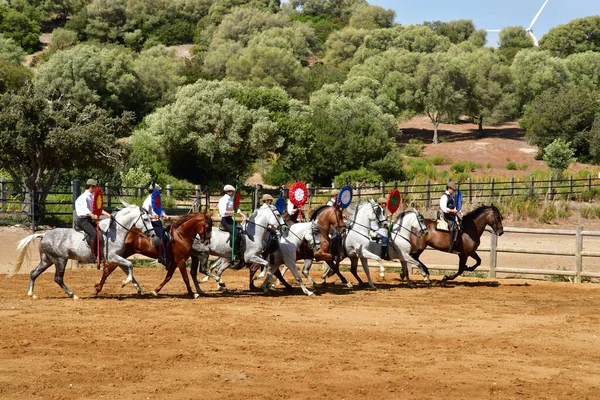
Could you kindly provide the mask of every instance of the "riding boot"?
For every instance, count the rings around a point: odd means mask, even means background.
[[[383,245],[381,249],[382,249],[382,257],[380,257],[384,260],[391,261],[391,257],[390,259],[388,251],[388,247],[387,245]]]

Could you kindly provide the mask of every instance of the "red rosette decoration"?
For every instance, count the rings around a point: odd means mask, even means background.
[[[307,202],[308,198],[308,190],[306,186],[303,182],[296,182],[292,184],[289,190],[289,199],[292,204],[297,207],[301,207]]]
[[[400,206],[401,202],[400,192],[396,189],[395,189],[390,192],[387,202],[388,208],[388,209],[392,214],[396,212]]]
[[[97,186],[93,196],[93,214],[97,215],[98,217],[102,215],[104,204],[103,194],[101,189]]]
[[[241,194],[239,190],[236,190],[235,194],[234,195],[234,212],[237,212],[237,209],[238,211],[241,200]]]

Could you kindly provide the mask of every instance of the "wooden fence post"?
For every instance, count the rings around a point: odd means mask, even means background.
[[[168,184],[167,183],[166,188],[167,193],[166,193],[168,197],[172,197],[173,195],[173,186],[170,184]]]
[[[198,204],[202,196],[202,189],[201,185],[195,185],[195,198],[194,202],[195,206],[193,208],[193,212],[199,212],[201,209]]]
[[[535,196],[535,192],[534,185],[535,181],[533,175],[530,179],[530,197],[533,199]]]
[[[381,192],[382,197],[385,197],[385,184],[384,182],[380,182],[380,186]]]
[[[205,205],[206,209],[205,212],[210,212],[211,208],[210,201],[210,187],[208,186],[206,186],[205,193]]]
[[[469,203],[472,203],[472,180],[469,176],[468,181],[468,195]]]
[[[358,200],[359,202],[361,199],[361,187],[360,182],[357,182],[356,185],[356,189]]]
[[[142,198],[144,195],[144,186],[140,184],[136,186],[136,197]]]
[[[575,251],[576,265],[576,270],[575,283],[581,283],[582,263],[583,238],[582,232],[584,228],[581,226],[576,226],[576,247]]]
[[[591,175],[588,175],[587,182],[587,188],[588,192],[591,192],[592,188],[592,182]]]
[[[497,256],[497,242],[498,238],[496,234],[492,234],[491,237],[490,247],[489,270],[488,277],[491,278],[496,278]]]
[[[495,178],[491,178],[490,185],[490,199],[493,200],[494,198],[494,192],[495,182]]]
[[[110,190],[110,186],[109,183],[105,183],[104,195],[106,198],[106,206],[110,208],[112,205],[112,198]]]
[[[511,197],[514,196],[515,182],[515,178],[513,177],[511,177],[510,183],[510,187],[509,194]]]
[[[430,180],[427,180],[426,183],[426,209],[430,208],[431,199],[430,186]]]
[[[548,198],[549,200],[553,200],[553,179],[552,175],[550,175],[548,181]]]
[[[6,178],[2,177],[1,179],[0,177],[0,208],[5,210],[6,206],[7,197],[6,192]]]
[[[567,199],[568,201],[571,197],[573,190],[573,179],[572,175],[570,175],[568,181],[568,192]]]
[[[403,184],[403,196],[405,196],[405,198],[408,194],[408,181],[404,181]]]

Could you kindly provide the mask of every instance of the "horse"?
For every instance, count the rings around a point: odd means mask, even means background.
[[[371,278],[367,258],[379,262],[380,270],[385,270],[380,256],[382,247],[380,243],[372,241],[370,237],[371,228],[370,223],[375,219],[380,227],[387,227],[387,220],[373,198],[367,202],[349,207],[347,218],[349,222],[349,229],[344,244],[344,250],[351,262],[351,272],[360,284],[364,284],[357,273],[358,261],[360,260],[368,280],[368,284],[372,289],[376,289]],[[427,231],[422,215],[416,211],[412,210],[401,213],[393,224],[388,238],[390,259],[399,258],[405,267],[406,262],[417,263],[410,255],[410,248],[409,235],[424,235]],[[419,232],[414,234],[413,230]]]
[[[465,271],[473,271],[481,264],[481,260],[476,251],[480,243],[480,238],[487,225],[491,227],[495,235],[500,236],[503,234],[502,216],[497,207],[492,204],[491,206],[482,205],[464,216],[462,220],[462,227],[456,240],[455,249],[459,255],[459,269],[454,275],[448,276],[444,276],[443,281],[452,280],[459,276]],[[445,231],[440,231],[436,230],[436,220],[426,219],[425,222],[429,230],[429,234],[419,237],[415,236],[411,236],[411,243],[412,247],[411,256],[419,262],[419,266],[424,274],[429,274],[428,269],[418,258],[428,245],[433,248],[441,251],[448,252],[450,239],[450,233]],[[471,267],[467,267],[467,261],[468,257],[472,257],[477,263]]]
[[[197,290],[200,291],[197,275],[198,267],[200,264],[200,272],[204,273],[217,281],[217,286],[218,290],[224,290],[226,286],[221,278],[221,274],[231,265],[231,258],[230,233],[221,230],[219,227],[212,227],[212,238],[208,250],[195,241],[192,245],[192,258],[191,275]],[[268,266],[268,261],[262,258],[261,254],[264,247],[264,241],[268,238],[268,234],[277,230],[286,230],[287,226],[280,213],[272,204],[267,208],[258,208],[251,214],[247,221],[242,222],[242,240],[244,240],[244,246],[243,263],[250,264],[256,263],[264,266]],[[221,263],[216,274],[212,274],[207,268],[208,255],[216,256],[220,258],[219,262]],[[202,258],[203,262],[199,263],[199,258]]]
[[[95,262],[96,258],[84,238],[84,234],[69,228],[56,228],[44,233],[39,233],[30,235],[20,241],[17,247],[17,264],[15,268],[8,276],[12,276],[19,271],[23,263],[27,249],[36,238],[42,238],[39,244],[40,258],[40,263],[31,271],[28,295],[36,299],[37,297],[34,293],[34,283],[38,276],[52,265],[55,265],[55,282],[64,290],[67,295],[75,300],[79,298],[64,284],[64,275],[67,261],[71,259],[89,263]],[[148,214],[141,207],[134,205],[127,205],[112,218],[99,221],[101,235],[106,236],[104,254],[105,261],[116,264],[127,270],[127,279],[122,282],[123,286],[133,281],[133,264],[122,256],[125,248],[125,239],[130,230],[134,227],[139,229],[146,235],[155,236]]]
[[[169,268],[167,275],[172,267],[171,276],[177,266],[186,285],[189,295],[196,298],[200,295],[199,291],[196,295],[192,290],[185,265],[185,260],[191,255],[191,243],[198,235],[201,239],[199,243],[205,246],[210,242],[210,235],[212,224],[212,219],[209,214],[197,213],[191,213],[182,217],[171,226],[171,245],[168,250],[167,255],[167,264]],[[160,250],[153,245],[153,241],[149,238],[142,236],[133,229],[127,236],[125,250],[123,256],[125,258],[137,253],[153,258],[157,258]],[[100,293],[107,278],[114,270],[119,265],[113,264],[105,264],[102,276],[99,282],[95,284],[96,296]],[[141,294],[141,288],[134,279],[133,283],[138,290],[138,294]]]

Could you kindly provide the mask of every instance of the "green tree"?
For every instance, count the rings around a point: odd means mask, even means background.
[[[6,93],[0,96],[0,146],[3,150],[0,154],[0,167],[9,173],[13,180],[20,183],[23,191],[34,192],[37,216],[43,215],[46,196],[61,171],[78,168],[108,168],[115,164],[120,158],[119,148],[116,143],[116,137],[124,135],[129,129],[130,116],[126,115],[118,118],[110,118],[107,112],[92,105],[82,108],[74,106],[71,102],[63,100],[49,101],[30,85],[17,93]]]
[[[133,151],[130,162],[141,163],[152,168],[162,167],[160,159],[166,160],[166,166],[172,175],[200,183],[221,182],[233,179],[238,174],[245,175],[249,174],[251,165],[257,158],[277,149],[282,145],[284,139],[277,136],[277,125],[269,117],[269,112],[264,108],[250,109],[235,99],[243,88],[239,83],[198,80],[195,84],[182,87],[177,93],[175,101],[147,116],[144,125],[134,133],[131,139]],[[153,170],[153,176],[158,175],[157,171]]]
[[[59,20],[66,21],[70,16],[74,15],[84,8],[86,4],[85,0],[45,0],[43,4],[44,10],[51,16],[55,15]]]
[[[122,42],[124,34],[126,30],[127,19],[126,10],[127,0],[93,0],[86,8],[86,14],[87,18],[85,28],[85,34],[88,39],[94,39],[103,42]]]
[[[320,184],[329,184],[335,176],[344,171],[355,170],[361,167],[367,167],[370,163],[383,159],[392,149],[392,144],[399,134],[396,121],[392,115],[383,113],[381,109],[368,97],[360,97],[352,98],[328,93],[322,90],[312,95],[310,101],[310,121],[314,128],[315,139],[309,159],[313,168],[313,182]]]
[[[543,149],[556,139],[561,139],[565,142],[569,142],[579,160],[589,159],[590,149],[589,132],[600,110],[599,93],[588,88],[569,85],[565,87],[550,88],[537,97],[526,109],[521,125],[526,129],[526,137],[533,144]]]
[[[534,44],[531,38],[527,35],[527,31],[522,26],[515,26],[513,27],[507,27],[502,29],[499,34],[498,49],[499,53],[506,58],[509,63],[512,62],[516,54],[522,50],[534,47]]]
[[[584,53],[576,53],[571,55],[566,58],[566,66],[569,72],[570,81],[579,86],[585,86],[594,87],[600,90],[600,52],[595,52],[589,51]]]
[[[25,57],[25,53],[21,47],[12,39],[0,36],[0,61],[15,64],[20,64],[24,61]]]
[[[428,27],[438,34],[446,37],[454,44],[458,44],[476,37],[481,37],[482,34],[485,40],[486,35],[485,31],[477,31],[473,23],[472,20],[461,19],[463,20],[455,20],[447,22],[437,21],[429,22],[427,21],[422,24]],[[485,43],[484,39],[482,44],[480,39],[476,42],[481,43],[481,47]]]
[[[590,155],[591,160],[598,165],[600,162],[600,116],[596,116],[595,120],[589,133]]]
[[[565,85],[569,79],[569,74],[566,65],[565,60],[554,57],[549,52],[536,49],[527,49],[519,52],[515,57],[511,66],[511,70],[518,109],[521,110],[524,105],[529,103],[537,96],[549,88],[557,88]]]
[[[342,69],[350,70],[351,65],[351,61],[355,53],[362,44],[364,39],[367,34],[367,30],[361,30],[349,27],[333,33],[329,36],[325,45],[325,59],[327,63]]]
[[[39,36],[41,31],[39,23],[29,18],[24,14],[12,8],[7,9],[7,10],[0,6],[0,31],[5,38],[13,39],[25,52],[32,53],[40,48]]]
[[[62,28],[57,28],[53,30],[52,35],[48,49],[48,53],[53,53],[60,50],[65,50],[70,48],[74,46],[78,43],[78,37],[76,32],[74,31]]]
[[[467,93],[467,112],[478,124],[479,134],[483,136],[483,120],[491,124],[502,122],[510,118],[514,112],[514,97],[511,92],[512,77],[510,72],[510,68],[503,63],[501,58],[491,49],[479,49],[472,53],[463,53],[459,58],[467,77],[468,86]]]
[[[566,24],[560,25],[551,29],[544,35],[540,41],[540,48],[550,51],[554,54],[561,56],[567,56],[571,54],[589,51],[600,52],[600,15],[595,15],[573,20]]]
[[[13,92],[17,91],[33,79],[33,74],[30,69],[19,64],[15,64],[0,60],[0,94],[7,92]]]
[[[121,47],[101,47],[94,45],[81,44],[69,50],[56,52],[47,62],[41,66],[35,77],[36,85],[48,96],[55,98],[63,98],[73,100],[82,105],[95,104],[116,114],[120,114],[124,111],[135,111],[140,117],[146,108],[141,81],[135,70],[133,54]]]
[[[444,54],[432,54],[423,57],[417,70],[416,75],[417,94],[415,98],[416,102],[416,110],[424,112],[431,120],[434,128],[433,143],[438,145],[438,125],[445,119],[451,116],[457,116],[466,110],[466,97],[468,85],[466,75],[457,61]]]
[[[212,37],[211,49],[225,42],[230,41],[238,42],[244,46],[246,46],[252,37],[257,34],[268,29],[277,27],[280,28],[286,27],[291,25],[291,21],[283,15],[279,14],[275,14],[254,8],[247,7],[245,8],[237,8],[232,13],[225,16]]]
[[[384,9],[383,7],[366,4],[359,4],[354,9],[349,21],[349,26],[359,29],[365,29],[369,30],[374,29],[389,28],[393,26],[395,16],[395,12],[390,9]]]
[[[560,177],[570,164],[576,161],[574,157],[574,151],[571,147],[570,143],[558,138],[544,148],[544,152],[543,159],[547,166],[556,174]]]

